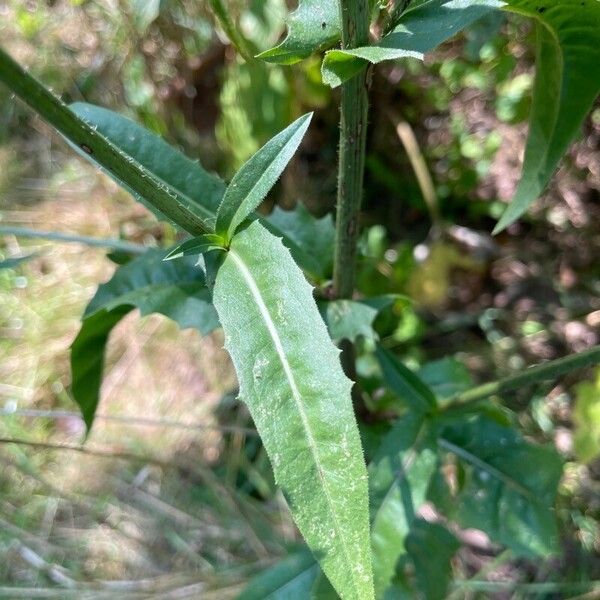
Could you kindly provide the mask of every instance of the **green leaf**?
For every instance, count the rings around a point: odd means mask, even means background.
[[[341,26],[338,2],[327,0],[300,0],[297,10],[291,14],[288,20],[288,35],[281,44],[258,55],[258,57],[266,61],[282,64],[294,64],[314,53],[334,45],[340,39],[341,31]]]
[[[81,329],[71,347],[72,390],[73,395],[81,410],[88,430],[91,428],[98,403],[104,360],[104,352],[109,333],[124,316],[136,307],[143,316],[157,311],[177,322],[181,328],[193,327],[206,334],[218,327],[218,318],[212,306],[202,270],[194,265],[195,261],[190,259],[163,263],[164,250],[151,250],[118,269],[110,281],[100,286],[84,312]]]
[[[215,234],[205,234],[185,241],[174,248],[165,256],[163,260],[167,261],[187,256],[194,255],[194,256],[215,250],[224,250],[224,241],[222,237]]]
[[[290,211],[284,210],[277,206],[263,222],[264,226],[275,235],[284,236],[283,242],[290,251],[295,261],[306,270],[315,275],[321,280],[327,279],[331,275],[333,268],[333,255],[335,231],[333,220],[330,214],[318,219],[312,216],[302,203],[298,203],[294,209]]]
[[[403,13],[397,25],[375,45],[347,50],[333,50],[326,53],[322,68],[323,81],[332,87],[337,87],[360,71],[369,62],[375,64],[388,60],[410,57],[422,59],[425,53],[429,52],[467,27],[491,11],[504,6],[500,0],[431,0],[417,5]]]
[[[376,351],[376,355],[382,370],[383,377],[386,384],[399,398],[409,406],[412,411],[418,414],[430,413],[436,409],[437,405],[436,397],[429,387],[412,371],[400,362],[392,353],[381,346],[377,346]]]
[[[575,389],[575,406],[573,412],[573,419],[575,427],[574,440],[574,451],[580,461],[587,464],[600,455],[600,369],[598,369],[595,381],[587,381],[579,384]]]
[[[136,194],[138,198],[143,198],[162,214],[193,235],[211,232],[212,226],[206,220],[206,212],[198,210],[198,205],[189,198],[173,188],[100,133],[90,124],[84,121],[55,96],[27,73],[4,52],[0,49],[0,81],[4,83],[18,96],[84,154],[107,171],[116,180]]]
[[[237,598],[237,600],[290,600],[302,598],[309,598],[312,587],[319,572],[319,567],[311,553],[306,550],[287,557],[269,569],[263,572],[253,579]]]
[[[311,121],[312,113],[308,113],[299,118],[269,141],[241,167],[228,186],[217,212],[216,233],[223,236],[228,242],[241,223],[252,214],[266,196],[278,179],[296,151]]]
[[[212,228],[216,212],[225,190],[225,184],[219,177],[204,170],[198,162],[190,159],[167,143],[161,138],[129,119],[112,111],[86,103],[75,103],[70,106],[72,111],[118,148],[123,153],[146,172],[154,174],[167,188],[184,197],[191,203],[191,210],[202,217]],[[109,170],[105,170],[116,182],[127,190],[139,201],[153,210],[152,201],[139,194],[124,181],[117,177]],[[93,163],[103,168],[95,159],[95,155],[80,151],[80,154]]]
[[[398,420],[382,440],[379,450],[369,466],[370,502],[372,513],[372,535],[373,563],[376,597],[381,597],[395,573],[395,568],[399,558],[406,552],[405,541],[415,519],[415,515],[426,499],[429,484],[436,470],[438,462],[437,454],[429,439],[425,417],[421,414],[411,412]]]
[[[530,444],[511,428],[501,426],[483,416],[467,421],[460,422],[445,429],[439,441],[440,447],[455,454],[469,470],[468,478],[458,498],[457,518],[463,526],[484,530],[493,541],[506,545],[518,555],[532,556],[549,554],[558,551],[558,532],[553,508],[558,484],[562,473],[562,462],[554,449]]]
[[[342,597],[359,600],[373,598],[368,516],[367,475],[350,395],[351,383],[344,375],[339,362],[339,352],[331,342],[312,296],[312,290],[293,261],[288,250],[258,222],[254,221],[236,234],[217,273],[213,297],[225,334],[225,345],[232,357],[240,384],[240,396],[247,404],[272,464],[276,480],[288,498],[292,514],[300,530],[324,571]]]
[[[444,358],[424,364],[418,371],[418,376],[433,392],[438,398],[442,400],[463,392],[473,386],[473,380],[469,371],[465,365],[453,357],[444,357]]]
[[[600,90],[600,1],[594,0],[508,0],[507,10],[537,19],[537,43],[536,74],[530,118],[530,126],[522,175],[515,195],[493,232],[498,233],[517,220],[542,193],[549,182],[561,159],[576,135]]]
[[[452,573],[451,560],[460,546],[456,537],[440,524],[428,522],[418,518],[413,524],[410,532],[406,540],[407,551],[414,566],[415,575],[419,591],[426,600],[445,600]]]

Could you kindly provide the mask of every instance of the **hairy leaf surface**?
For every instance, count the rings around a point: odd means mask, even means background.
[[[508,0],[508,10],[537,19],[537,43],[536,74],[530,118],[530,127],[521,179],[514,197],[495,229],[495,233],[501,231],[520,217],[545,189],[565,152],[576,135],[600,90],[600,0]]]
[[[309,56],[313,53],[331,46],[340,39],[341,27],[338,2],[331,0],[300,0],[297,10],[291,14],[288,20],[288,35],[281,44],[258,55],[261,59],[271,62],[282,64],[293,64]]]
[[[225,333],[226,346],[234,361],[240,385],[240,396],[247,404],[271,461],[276,479],[289,500],[291,511],[300,530],[324,571],[342,597],[359,600],[373,598],[369,534],[367,478],[358,431],[350,397],[351,384],[341,369],[338,351],[330,340],[313,298],[311,288],[293,261],[288,250],[258,222],[254,221],[236,234],[216,276],[213,299]]]
[[[269,141],[245,163],[235,175],[226,190],[217,212],[216,233],[225,237],[228,242],[238,227],[259,205],[269,192],[280,176],[297,149],[311,121],[312,112],[299,118]]]
[[[553,508],[558,484],[562,473],[562,462],[554,449],[533,445],[527,442],[514,430],[500,425],[484,417],[478,418],[447,427],[438,442],[442,448],[455,454],[469,470],[469,477],[458,498],[457,518],[463,526],[484,530],[493,541],[506,545],[517,554],[532,556],[549,554],[558,550],[558,532]]]
[[[359,72],[368,62],[373,63],[408,57],[423,58],[425,53],[429,52],[491,11],[503,7],[503,2],[496,0],[429,0],[407,10],[401,17],[397,25],[375,45],[348,50],[332,50],[327,52],[322,67],[323,81],[333,87],[338,86]]]
[[[72,390],[73,395],[81,410],[88,430],[92,425],[98,402],[104,362],[104,352],[109,333],[120,320],[133,309],[138,308],[142,315],[158,312],[174,320],[183,328],[193,327],[206,334],[218,327],[218,318],[212,306],[202,270],[194,265],[195,260],[190,258],[169,262],[163,262],[164,251],[150,249],[147,253],[119,268],[110,281],[100,286],[84,312],[81,328],[71,347]]]

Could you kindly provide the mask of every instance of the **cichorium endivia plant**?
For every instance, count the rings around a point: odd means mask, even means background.
[[[276,210],[267,218],[255,213],[292,158],[311,123],[311,114],[302,116],[274,137],[243,165],[228,185],[145,129],[111,111],[83,103],[66,106],[0,49],[0,80],[61,133],[79,154],[99,167],[146,206],[190,235],[186,241],[166,251],[151,250],[120,267],[108,283],[101,285],[83,315],[82,327],[72,347],[73,394],[90,429],[98,403],[106,340],[116,323],[136,307],[144,314],[158,312],[205,334],[221,326],[238,376],[241,400],[246,403],[269,456],[275,477],[310,551],[291,556],[250,583],[240,598],[340,598],[351,600],[404,597],[414,592],[398,570],[403,562],[413,564],[418,592],[428,599],[444,598],[457,539],[445,528],[417,517],[425,501],[433,501],[443,459],[450,452],[463,467],[466,479],[452,507],[438,506],[460,525],[482,529],[496,542],[523,556],[542,556],[558,550],[553,504],[562,467],[555,450],[528,443],[513,427],[481,410],[486,398],[599,361],[599,348],[524,371],[508,379],[462,391],[444,398],[381,346],[375,353],[384,383],[406,408],[383,437],[367,469],[351,398],[352,383],[341,368],[339,343],[345,348],[344,364],[353,363],[351,342],[361,335],[377,340],[371,325],[390,298],[354,300],[356,251],[368,121],[369,67],[384,61],[420,58],[491,11],[505,11],[534,19],[537,38],[537,63],[529,132],[521,180],[513,200],[495,228],[499,232],[520,217],[545,188],[600,91],[600,0],[398,0],[381,9],[365,0],[302,0],[288,21],[288,34],[281,44],[259,55],[256,59],[289,65],[323,51],[322,81],[341,90],[338,192],[335,232],[329,219],[316,220],[300,207],[288,215]],[[218,1],[211,3],[241,54],[249,60],[248,47]],[[327,283],[333,257],[332,301],[319,311],[311,285]],[[379,22],[377,39],[369,32],[372,20]]]

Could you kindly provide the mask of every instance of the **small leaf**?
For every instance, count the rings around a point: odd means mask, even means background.
[[[340,39],[341,27],[338,2],[331,0],[300,0],[297,10],[289,16],[288,24],[288,34],[284,41],[277,46],[258,55],[258,57],[266,61],[282,64],[293,64],[319,51],[332,46]]]
[[[419,4],[403,13],[397,25],[375,45],[347,50],[333,50],[326,53],[322,68],[323,81],[332,87],[337,87],[360,71],[369,62],[375,64],[383,61],[409,57],[422,59],[426,53],[431,51],[491,11],[502,7],[504,3],[498,0],[430,0]]]
[[[451,579],[452,571],[451,559],[459,548],[460,545],[456,537],[440,524],[428,522],[418,518],[414,523],[406,540],[408,554],[413,563],[417,585],[422,597],[428,600],[444,600],[447,596],[447,590]]]
[[[237,598],[237,600],[291,600],[297,598],[309,598],[312,587],[319,572],[319,567],[311,553],[307,551],[303,551],[287,557],[269,569],[263,572],[253,579]]]
[[[443,401],[445,399],[469,389],[474,385],[473,379],[469,371],[465,365],[454,357],[444,357],[444,358],[426,363],[418,370],[418,376],[433,392],[437,397]]]
[[[373,562],[376,597],[381,597],[393,578],[398,560],[406,551],[405,540],[413,524],[419,509],[426,500],[428,487],[438,465],[437,453],[428,436],[427,423],[423,414],[411,412],[397,421],[392,428],[383,438],[378,452],[369,466],[370,500],[372,515],[372,534]]]
[[[302,203],[298,203],[294,209],[290,211],[284,210],[277,206],[263,221],[263,225],[275,235],[284,236],[283,243],[289,249],[295,261],[306,270],[315,275],[321,280],[327,279],[331,275],[333,268],[333,256],[335,229],[331,213],[319,219],[313,217]]]
[[[431,412],[435,410],[437,406],[436,398],[432,391],[416,374],[404,365],[390,352],[381,346],[377,346],[376,351],[376,355],[382,370],[384,380],[389,388],[404,402],[409,406],[412,411],[418,414],[422,414]]]
[[[235,175],[225,192],[217,213],[216,233],[223,236],[228,242],[243,221],[252,214],[269,192],[280,176],[297,149],[311,121],[312,112],[301,117],[266,143],[262,148],[247,161]]]
[[[130,0],[130,6],[133,13],[136,27],[140,33],[144,34],[150,25],[158,18],[160,11],[161,0]]]
[[[151,250],[117,270],[110,281],[100,286],[84,312],[81,328],[71,347],[72,390],[73,395],[81,410],[88,430],[91,428],[98,403],[104,360],[104,352],[109,333],[124,316],[135,308],[139,308],[142,315],[158,312],[174,320],[183,328],[193,327],[205,335],[219,326],[217,316],[210,302],[210,295],[206,287],[204,275],[201,269],[194,266],[194,260],[188,259],[171,262],[163,262],[163,250]]]
[[[85,155],[103,168],[116,180],[127,189],[135,193],[138,198],[143,198],[162,214],[193,235],[211,232],[212,226],[206,220],[206,216],[191,199],[179,192],[141,164],[73,112],[61,101],[26,72],[2,50],[0,50],[0,82],[5,83],[8,87]]]
[[[580,461],[584,463],[590,463],[600,455],[600,369],[598,369],[595,381],[587,381],[579,384],[575,389],[575,406],[573,412],[573,419],[575,427],[574,440],[574,451]]]
[[[457,520],[465,527],[472,527],[485,531],[493,541],[506,545],[518,555],[532,556],[545,555],[558,551],[558,532],[553,508],[558,485],[562,472],[562,462],[554,449],[533,445],[525,441],[513,429],[501,426],[483,416],[455,424],[443,430],[439,443],[442,448],[455,454],[470,471],[465,485],[458,498]]]
[[[254,221],[236,234],[216,276],[213,299],[225,333],[225,345],[232,357],[240,384],[240,396],[247,404],[272,464],[276,480],[288,499],[292,514],[307,543],[319,561],[321,567],[340,595],[346,599],[367,600],[373,597],[368,515],[367,475],[350,395],[351,384],[341,369],[338,350],[331,341],[316,306],[311,289],[285,247],[258,222]]]
[[[507,10],[537,19],[537,43],[536,74],[530,118],[530,127],[521,179],[514,197],[493,232],[498,233],[517,220],[542,193],[549,182],[561,159],[576,135],[600,90],[600,1],[594,0],[508,0]]]
[[[167,254],[163,260],[167,261],[183,257],[184,256],[197,255],[216,250],[224,250],[224,241],[222,237],[215,234],[205,234],[185,241],[174,248]]]

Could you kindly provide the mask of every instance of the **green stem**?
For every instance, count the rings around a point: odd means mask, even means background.
[[[354,290],[356,250],[359,222],[359,216],[363,190],[368,105],[367,82],[367,71],[363,71],[343,84],[341,92],[339,165],[338,176],[338,187],[333,289],[335,296],[339,298],[350,298]],[[342,31],[342,48],[349,49],[368,44],[369,28],[369,0],[340,0]]]
[[[248,62],[254,61],[254,54],[251,49],[249,43],[241,33],[232,20],[226,8],[221,0],[208,0],[213,12],[230,41],[240,55]]]
[[[14,235],[19,237],[34,238],[38,238],[53,241],[72,243],[80,243],[88,246],[109,248],[113,250],[133,254],[143,254],[149,249],[142,245],[116,239],[105,239],[86,236],[74,235],[48,231],[43,231],[26,228],[7,226],[0,226],[0,235]]]
[[[494,395],[514,390],[541,381],[554,379],[573,370],[580,369],[600,363],[600,344],[585,351],[529,368],[519,373],[497,381],[481,385],[450,397],[447,404],[440,411],[445,412],[463,409],[464,407]]]

